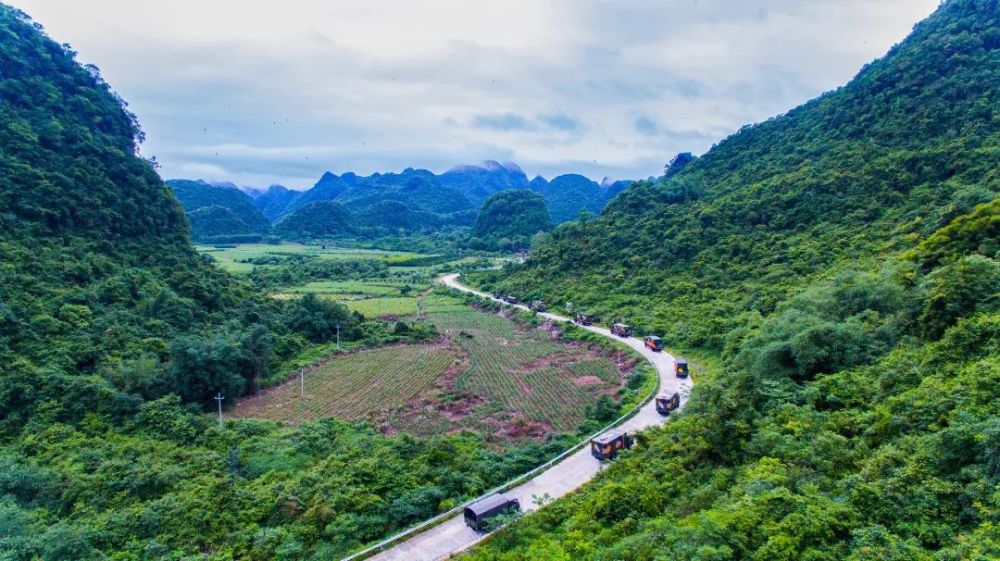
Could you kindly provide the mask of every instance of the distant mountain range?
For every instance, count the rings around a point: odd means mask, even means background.
[[[472,227],[486,198],[501,191],[518,190],[534,191],[542,196],[555,224],[578,218],[581,211],[598,214],[608,202],[633,182],[606,180],[600,184],[578,174],[560,175],[549,181],[539,175],[530,180],[517,164],[486,161],[478,165],[457,166],[439,175],[424,169],[408,168],[399,173],[377,173],[364,177],[350,172],[339,175],[326,171],[309,190],[297,191],[273,184],[269,189],[241,188],[231,183],[182,180],[167,181],[184,207],[191,225],[192,238],[199,241],[236,241],[252,236],[274,235],[283,239],[317,239],[348,236],[369,240],[389,236],[405,236],[426,234],[444,229]],[[312,205],[334,201],[337,205]]]

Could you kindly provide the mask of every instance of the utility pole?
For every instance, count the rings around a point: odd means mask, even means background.
[[[336,323],[337,337],[337,349],[339,352],[340,348],[340,331],[341,327],[339,323],[337,325]]]
[[[214,399],[217,401],[218,407],[219,425],[221,429],[223,426],[223,422],[222,401],[224,400],[224,396],[223,396],[220,391]]]
[[[300,397],[304,397],[304,375],[305,369],[303,368],[304,369],[300,369]]]

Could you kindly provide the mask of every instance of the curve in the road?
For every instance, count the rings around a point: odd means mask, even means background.
[[[366,557],[381,546],[377,545],[344,559],[343,561],[365,558],[380,561],[437,561],[467,549],[486,536],[467,527],[463,517],[456,515],[421,532],[407,531],[414,534],[404,541],[400,541],[406,534],[398,535],[382,543],[398,542],[377,554]],[[559,498],[576,489],[594,477],[604,465],[592,456],[588,446],[583,446],[533,477],[504,492],[517,498],[525,512],[535,510],[537,497]],[[635,338],[622,338],[611,334],[608,329],[595,326],[579,326],[585,329],[626,344],[641,354],[655,367],[660,379],[660,394],[680,392],[682,408],[686,402],[692,386],[691,378],[679,379],[674,376],[674,357],[665,352],[654,352],[644,346],[643,342]],[[656,412],[654,400],[650,400],[618,427],[631,433],[644,428],[664,423],[666,418]],[[450,274],[439,279],[445,286],[486,299],[501,302],[488,294],[477,291],[458,282],[459,274]],[[539,316],[557,322],[571,322],[569,318],[550,313],[539,312]],[[515,305],[519,309],[530,311],[525,305]]]

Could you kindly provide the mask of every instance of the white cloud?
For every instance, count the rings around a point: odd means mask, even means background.
[[[92,0],[21,0],[16,4],[42,23],[56,40],[74,45],[81,61],[97,63],[108,82],[128,100],[148,133],[144,153],[158,156],[165,177],[185,176],[261,185],[277,182],[306,188],[325,170],[367,173],[416,166],[441,171],[457,164],[489,159],[518,161],[530,175],[581,172],[592,176],[641,177],[656,173],[676,151],[702,151],[745,123],[765,119],[845,82],[864,64],[882,54],[936,7],[937,0],[763,0],[749,4],[722,0],[677,0],[652,3],[636,0],[399,1],[395,0],[295,0],[270,4],[232,0]]]

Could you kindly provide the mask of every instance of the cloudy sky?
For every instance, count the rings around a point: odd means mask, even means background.
[[[742,125],[778,114],[850,79],[862,65],[880,56],[937,6],[939,0],[503,0],[287,0],[267,3],[244,0],[5,0],[29,13],[58,41],[73,45],[82,61],[98,65],[107,81],[129,102],[148,133],[143,153],[159,160],[163,177],[205,178],[258,186],[280,183],[297,188],[309,187],[323,171],[368,173],[422,166],[439,173],[455,165],[489,159],[515,161],[530,175],[579,172],[597,179],[644,177],[659,173],[664,162],[680,150],[700,153]]]

